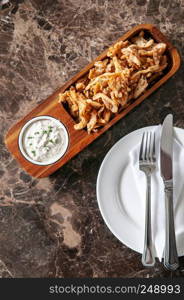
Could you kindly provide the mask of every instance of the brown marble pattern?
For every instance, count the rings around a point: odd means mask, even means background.
[[[105,48],[134,25],[141,23],[152,23],[157,25],[168,37],[184,57],[184,0],[127,0],[123,1],[91,0],[33,0],[29,1],[17,0],[3,6],[0,13],[0,162],[0,277],[160,277],[183,276],[184,272],[182,258],[180,270],[173,274],[164,270],[161,264],[157,263],[154,269],[146,269],[142,266],[139,255],[122,244],[114,237],[104,223],[97,205],[95,188],[98,171],[101,163],[108,150],[123,136],[134,130],[148,125],[160,123],[168,112],[173,112],[176,126],[184,127],[184,76],[183,65],[174,77],[126,117],[49,178],[39,180],[32,178],[22,170],[6,149],[3,142],[4,136],[10,126],[28,112],[94,58]]]

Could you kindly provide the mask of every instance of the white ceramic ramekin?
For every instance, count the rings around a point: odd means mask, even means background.
[[[26,123],[22,128],[20,132],[18,140],[19,148],[21,152],[22,155],[30,162],[37,165],[44,165],[42,166],[53,164],[57,162],[66,152],[68,147],[69,141],[69,136],[66,128],[63,123],[62,123],[57,119],[54,118],[50,116],[39,116],[34,118],[33,118]],[[50,158],[48,162],[39,162],[34,160],[29,157],[24,148],[24,142],[23,144],[24,139],[24,135],[29,126],[35,122],[36,122],[43,119],[46,120],[50,120],[54,121],[57,125],[58,126],[63,129],[65,137],[65,144],[62,150],[58,155],[53,158],[53,160],[52,161]]]

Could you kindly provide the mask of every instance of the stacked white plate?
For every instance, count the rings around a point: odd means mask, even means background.
[[[145,204],[146,190],[146,181],[144,173],[139,170],[139,163],[138,159],[141,140],[144,131],[153,131],[156,135],[156,147],[157,167],[155,172],[152,177],[152,197],[151,202],[153,242],[154,242],[156,256],[161,260],[163,256],[165,237],[165,210],[164,187],[160,172],[160,144],[161,126],[153,126],[142,128],[131,133],[124,137],[112,147],[104,159],[100,168],[97,180],[97,198],[99,207],[104,220],[107,225],[113,234],[123,243],[134,250],[143,253],[144,235]],[[178,255],[180,256],[184,255],[184,130],[179,128],[174,128],[173,163],[174,187],[174,204],[175,226]]]

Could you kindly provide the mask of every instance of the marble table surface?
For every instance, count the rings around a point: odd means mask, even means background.
[[[31,177],[22,170],[5,147],[3,140],[8,128],[58,88],[66,81],[134,25],[142,23],[152,23],[158,26],[178,49],[182,57],[184,56],[184,0],[127,0],[123,1],[91,0],[31,0],[26,0],[9,1],[1,7],[0,16],[0,165],[0,277],[139,277],[161,277],[184,276],[184,261],[181,257],[181,268],[173,274],[166,271],[158,261],[153,269],[145,269],[141,264],[140,255],[119,242],[112,234],[106,226],[99,211],[96,199],[96,179],[101,162],[108,151],[120,138],[132,131],[145,126],[159,124],[167,113],[173,113],[175,126],[184,127],[184,76],[183,67],[162,87],[124,118],[54,174],[49,177],[38,180]]]

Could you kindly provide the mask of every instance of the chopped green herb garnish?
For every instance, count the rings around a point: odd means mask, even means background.
[[[33,139],[33,137],[29,136],[28,139]]]
[[[52,126],[48,126],[49,129],[52,129],[54,127]]]
[[[35,134],[39,134],[39,132],[35,132],[34,134],[37,135]]]
[[[36,153],[33,149],[33,151],[31,151],[35,157]]]
[[[43,134],[47,134],[48,133],[45,129],[43,132]]]
[[[30,143],[29,146],[32,146],[32,143]]]
[[[54,143],[52,139],[48,141],[51,142],[53,145]]]
[[[49,133],[53,131],[51,130],[49,130]]]

